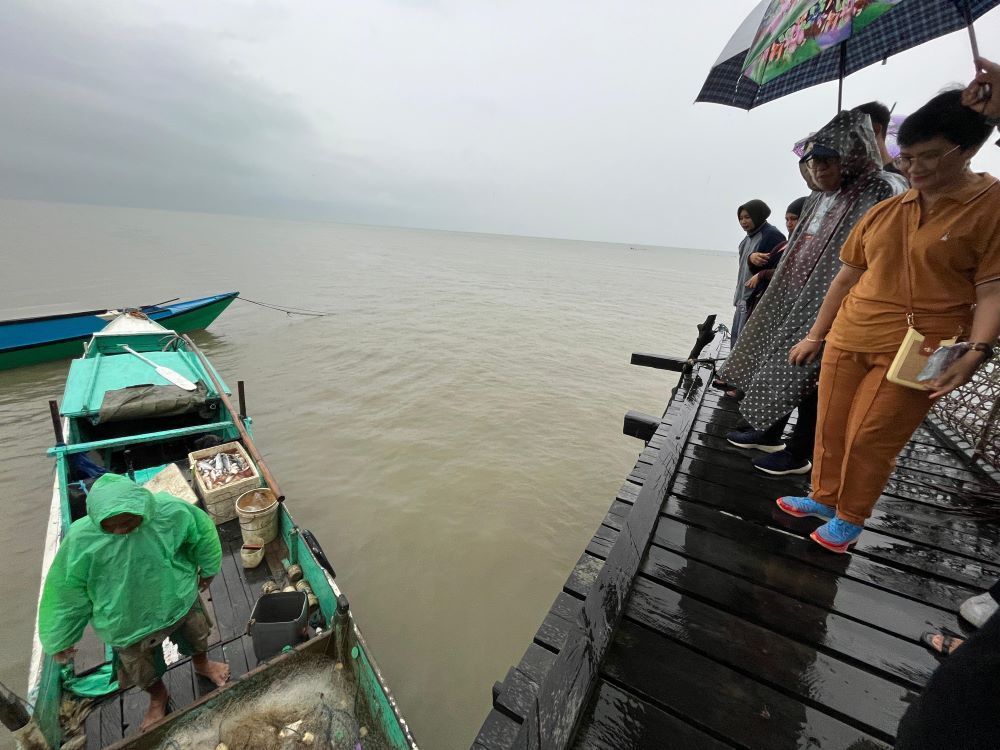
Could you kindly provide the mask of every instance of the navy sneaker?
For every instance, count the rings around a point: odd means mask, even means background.
[[[757,430],[748,430],[746,431],[732,431],[726,434],[726,440],[731,444],[737,447],[745,449],[755,449],[770,453],[784,450],[785,446],[784,442],[769,442],[763,431]]]
[[[811,471],[812,467],[811,460],[795,458],[788,450],[779,450],[768,455],[759,457],[752,461],[753,465],[759,470],[770,475],[780,476],[794,474],[805,474]]]

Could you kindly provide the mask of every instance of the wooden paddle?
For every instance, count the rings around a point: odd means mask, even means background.
[[[140,354],[127,345],[122,344],[121,348],[153,367],[159,375],[171,383],[185,390],[190,391],[196,390],[196,385],[189,380],[170,368],[157,364],[144,356]]]

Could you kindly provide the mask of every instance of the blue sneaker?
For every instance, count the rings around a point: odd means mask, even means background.
[[[808,497],[782,496],[776,502],[779,508],[784,512],[795,517],[814,517],[826,520],[835,518],[835,508],[822,504]]]
[[[745,431],[732,431],[726,434],[726,440],[731,444],[739,448],[760,450],[769,453],[773,453],[779,451],[784,450],[785,446],[784,442],[772,442],[765,435],[763,431],[757,430],[747,430]]]
[[[810,536],[816,543],[833,552],[842,553],[847,552],[849,547],[857,542],[862,532],[864,527],[851,523],[839,518],[834,518],[816,529]]]
[[[753,459],[752,463],[756,469],[767,474],[778,476],[794,474],[805,474],[810,472],[813,464],[807,459],[799,459],[786,449]]]

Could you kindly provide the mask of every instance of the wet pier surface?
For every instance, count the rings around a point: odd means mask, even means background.
[[[807,494],[808,477],[774,478],[758,474],[749,463],[753,455],[730,446],[723,436],[738,423],[737,405],[711,387],[712,366],[705,362],[683,376],[659,425],[652,425],[648,443],[519,662],[494,689],[494,706],[473,743],[474,750],[521,748],[666,748],[857,749],[891,747],[900,718],[939,662],[918,640],[925,630],[963,631],[957,613],[960,602],[1000,579],[1000,525],[975,519],[966,509],[984,504],[983,491],[997,493],[995,476],[971,467],[932,424],[923,425],[909,443],[853,554],[833,555],[807,538],[819,521],[789,517],[774,506],[777,496]],[[715,341],[701,353],[706,357],[725,356],[729,342]]]

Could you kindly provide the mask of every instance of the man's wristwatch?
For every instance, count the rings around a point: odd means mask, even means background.
[[[968,350],[985,353],[984,354],[983,362],[988,361],[994,357],[995,353],[995,349],[992,344],[983,342],[968,342]]]

